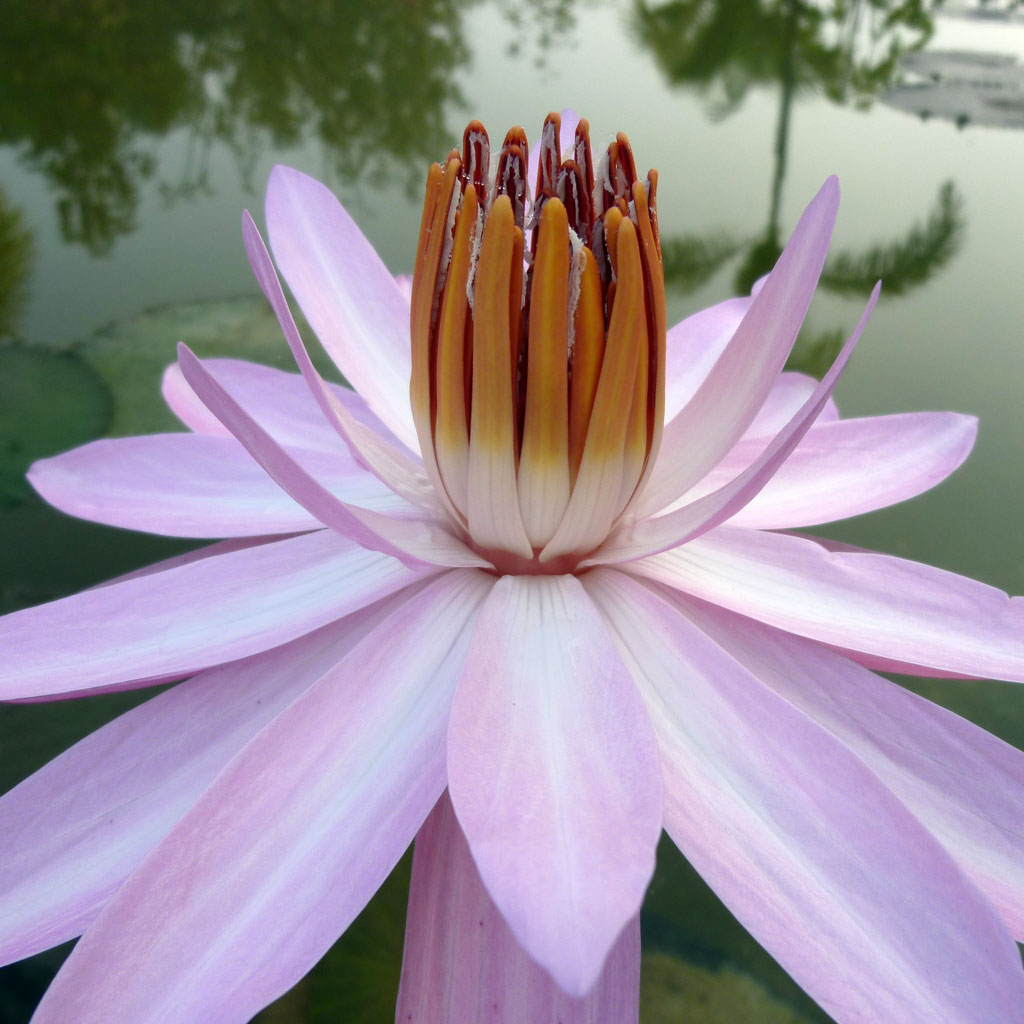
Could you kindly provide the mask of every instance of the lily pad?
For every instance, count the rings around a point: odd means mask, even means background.
[[[24,478],[25,471],[34,460],[88,441],[104,433],[111,420],[112,404],[111,395],[101,377],[76,352],[60,352],[11,342],[0,345],[0,504],[10,505],[27,497],[31,490]]]
[[[296,369],[279,326],[267,303],[260,297],[241,297],[233,299],[166,305],[108,326],[75,347],[101,377],[113,395],[113,415],[107,432],[111,437],[182,429],[181,425],[159,398],[160,379],[166,367],[176,361],[177,342],[184,341],[201,357],[223,357],[245,359],[292,371]],[[303,332],[315,364],[324,376],[337,381],[338,373],[307,327]]]
[[[643,956],[640,1010],[640,1024],[675,1024],[684,1020],[691,1024],[734,1024],[738,1021],[755,1021],[759,1024],[807,1024],[807,1019],[777,998],[755,979],[731,967],[716,969],[692,963],[665,953],[657,952]]]
[[[662,953],[713,972],[734,971],[748,978],[781,1006],[789,1007],[798,1020],[813,1024],[828,1024],[830,1018],[811,1000],[752,936],[738,922],[668,838],[664,836],[658,848],[657,868],[641,914],[643,942],[647,954]],[[756,1013],[746,1016],[740,1013],[727,1020],[762,1020]],[[681,1019],[699,1019],[684,1015]]]

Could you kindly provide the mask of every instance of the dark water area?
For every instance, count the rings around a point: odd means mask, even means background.
[[[844,196],[829,262],[792,364],[820,376],[857,320],[875,279],[884,279],[883,297],[836,396],[847,416],[946,408],[980,417],[978,446],[963,468],[935,491],[895,508],[822,528],[822,535],[948,568],[1018,594],[1024,591],[1024,287],[1024,15],[1014,3],[969,4],[700,0],[579,4],[566,0],[272,3],[0,0],[0,463],[0,612],[62,596],[192,546],[73,520],[48,508],[23,481],[29,463],[94,438],[175,428],[156,398],[160,375],[182,338],[203,355],[231,355],[288,367],[287,350],[260,299],[241,246],[239,214],[248,207],[262,225],[262,194],[271,166],[284,161],[329,182],[394,273],[411,271],[426,167],[458,143],[465,122],[478,117],[499,138],[514,123],[535,135],[548,111],[572,106],[589,119],[598,146],[626,130],[641,166],[657,167],[670,322],[741,291],[769,269],[801,211],[829,174],[838,173]],[[826,1020],[734,921],[677,853],[665,843],[645,913],[645,1021],[666,1021],[678,991],[701,993],[703,1020]],[[389,1020],[400,960],[407,863],[309,978],[259,1019],[267,1021]],[[64,703],[0,707],[0,790],[6,790],[83,735],[147,695],[123,694]],[[1024,747],[1024,694],[1009,683],[913,680],[908,685]],[[0,970],[0,1021],[26,1021],[66,948]]]

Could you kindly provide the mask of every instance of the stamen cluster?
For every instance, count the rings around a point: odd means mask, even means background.
[[[511,556],[517,571],[558,572],[600,543],[626,510],[658,452],[664,409],[665,337],[664,285],[656,213],[656,171],[639,180],[629,141],[620,133],[595,167],[586,120],[580,121],[565,159],[559,153],[560,116],[551,113],[543,126],[532,198],[528,184],[529,148],[522,127],[508,131],[491,173],[490,139],[477,120],[466,126],[462,148],[429,170],[412,294],[412,405],[424,458],[441,501],[460,530],[479,550]]]

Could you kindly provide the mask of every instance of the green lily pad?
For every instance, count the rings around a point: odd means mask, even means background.
[[[675,1024],[684,1020],[691,1024],[734,1024],[739,1021],[755,1021],[759,1024],[807,1024],[807,1019],[777,998],[755,979],[730,967],[716,969],[692,963],[665,953],[657,952],[643,956],[640,1011],[640,1024]]]
[[[83,443],[103,434],[110,423],[112,404],[110,393],[100,376],[76,352],[60,352],[11,342],[0,345],[0,504],[10,505],[25,498],[31,491],[23,475],[34,460]]]
[[[830,1018],[812,1001],[732,915],[670,840],[664,837],[658,848],[657,868],[641,914],[644,947],[647,953],[663,953],[713,971],[733,970],[748,978],[808,1024],[828,1024]],[[733,1020],[762,1020],[756,1013],[746,1017],[739,1013]]]
[[[113,416],[107,432],[111,437],[182,429],[181,424],[159,399],[159,386],[165,368],[176,360],[177,343],[184,340],[201,358],[224,357],[250,360],[293,372],[297,371],[275,316],[261,297],[243,297],[225,300],[205,301],[164,306],[115,323],[75,347],[107,385],[113,396]],[[339,375],[307,327],[303,332],[315,364],[325,377],[337,380]]]

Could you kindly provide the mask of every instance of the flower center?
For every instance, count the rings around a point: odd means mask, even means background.
[[[465,128],[463,148],[429,170],[412,293],[412,408],[426,466],[443,505],[465,538],[506,572],[565,572],[601,543],[624,514],[656,457],[663,422],[665,361],[665,296],[655,205],[656,171],[639,181],[629,141],[620,133],[595,167],[586,120],[578,123],[569,155],[560,156],[561,118],[551,113],[543,125],[534,197],[529,198],[527,140],[521,127],[508,131],[491,175],[490,142],[482,125],[474,120]]]

